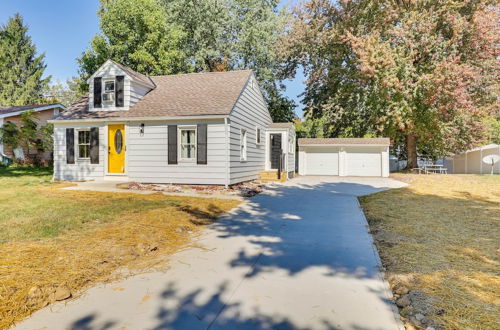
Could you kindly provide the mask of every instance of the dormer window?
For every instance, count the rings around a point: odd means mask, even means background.
[[[115,97],[115,81],[113,80],[105,80],[104,83],[104,92],[102,93],[102,97],[103,103],[107,104],[114,103]]]

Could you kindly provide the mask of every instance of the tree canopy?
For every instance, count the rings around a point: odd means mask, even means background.
[[[22,17],[17,13],[4,25],[0,27],[0,105],[22,105],[39,103],[44,101],[43,94],[44,90],[48,85],[51,77],[42,78],[46,67],[44,61],[44,54],[36,56],[36,48],[28,34],[28,27],[24,25]]]
[[[79,87],[81,82],[78,78],[74,77],[67,80],[65,84],[59,81],[52,83],[46,88],[45,92],[45,98],[48,103],[59,103],[68,106],[79,100],[82,96],[82,92],[81,92]]]
[[[101,65],[108,59],[112,59],[144,74],[156,75],[195,72],[246,69],[253,69],[261,85],[272,115],[275,121],[289,121],[293,119],[294,102],[281,95],[283,88],[278,80],[279,66],[275,47],[284,28],[286,13],[277,9],[278,0],[229,0],[225,1],[207,0],[102,0],[98,14],[100,18],[101,33],[94,37],[89,47],[79,59],[81,80],[83,82]]]
[[[80,67],[81,80],[84,85],[88,77],[92,74],[108,59],[112,59],[141,73],[152,75],[158,75],[182,72],[189,69],[186,55],[182,48],[182,42],[184,34],[179,26],[167,20],[165,9],[155,0],[102,0],[98,13],[100,20],[101,33],[95,36],[91,42],[89,47],[78,60]]]
[[[408,154],[409,167],[416,167],[417,151],[435,156],[464,150],[483,141],[486,135],[485,119],[498,111],[498,53],[499,35],[493,1],[483,0],[466,1],[450,0],[436,1],[428,0],[406,1],[375,0],[341,1],[334,3],[328,0],[310,0],[294,11],[294,18],[282,43],[283,56],[288,76],[293,76],[298,67],[302,66],[307,77],[307,85],[303,100],[307,118],[324,118],[326,136],[390,136],[396,144],[402,142]]]

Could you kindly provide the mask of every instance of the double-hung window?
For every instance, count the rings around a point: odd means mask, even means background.
[[[78,132],[77,130],[78,138],[77,142],[78,144],[78,158],[81,159],[89,159],[90,157],[90,131],[88,130],[79,130]]]
[[[104,103],[110,103],[114,101],[115,95],[115,81],[113,80],[105,80],[104,83],[104,93],[102,94],[102,98]]]
[[[247,131],[243,129],[241,129],[240,134],[240,160],[242,161],[246,161],[247,159]]]
[[[181,160],[192,161],[196,160],[196,127],[179,127],[180,143],[180,151],[181,149],[180,158]]]

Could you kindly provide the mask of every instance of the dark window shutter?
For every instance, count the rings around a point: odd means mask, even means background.
[[[177,164],[177,125],[169,125],[168,128],[168,164]]]
[[[92,127],[90,130],[90,160],[91,164],[99,164],[99,128],[97,127]]]
[[[115,106],[118,107],[123,107],[124,105],[124,76],[116,76],[115,89]]]
[[[66,131],[66,158],[67,164],[74,164],[75,162],[75,158],[74,137],[74,128],[67,128]]]
[[[102,106],[102,96],[101,98],[102,90],[102,78],[100,77],[96,77],[94,78],[93,93],[93,98],[94,108],[101,108]]]
[[[206,165],[207,163],[207,124],[198,124],[197,127],[197,164],[202,164]]]

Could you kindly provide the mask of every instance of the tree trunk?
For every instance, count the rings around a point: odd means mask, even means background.
[[[407,159],[407,164],[406,169],[408,170],[419,167],[418,166],[417,159],[417,154],[416,137],[413,133],[409,133],[406,138]]]

